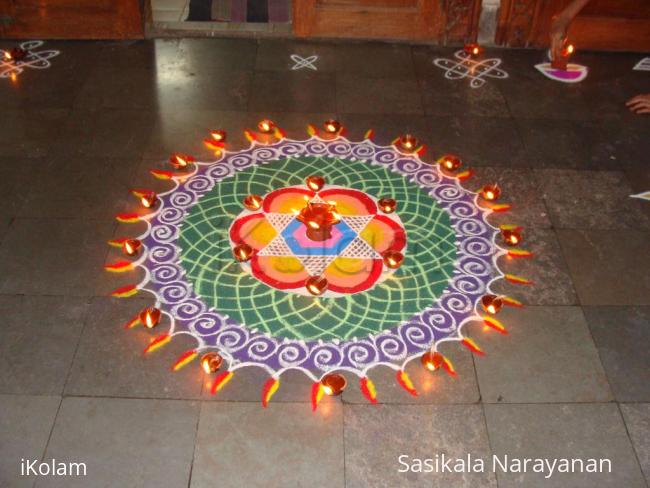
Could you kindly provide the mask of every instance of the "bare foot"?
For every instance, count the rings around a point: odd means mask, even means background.
[[[650,113],[650,93],[638,95],[632,98],[626,102],[626,106],[633,112],[639,114]]]

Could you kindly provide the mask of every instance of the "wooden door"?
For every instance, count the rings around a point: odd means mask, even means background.
[[[443,43],[451,41],[468,41],[476,38],[481,0],[294,0],[293,5],[294,12],[293,19],[295,35],[302,37],[375,38],[411,40],[431,40]]]
[[[574,20],[569,31],[569,38],[580,48],[615,50],[650,51],[650,0],[592,0]],[[518,47],[523,46],[543,47],[548,45],[549,40],[548,35],[552,17],[564,8],[570,0],[501,0],[501,5],[496,40],[498,44]]]
[[[0,33],[2,37],[19,38],[63,38],[86,39],[110,39],[143,38],[143,25],[140,0],[0,0]]]

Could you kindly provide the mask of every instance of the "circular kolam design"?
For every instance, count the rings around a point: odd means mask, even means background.
[[[265,406],[279,386],[282,373],[299,369],[313,381],[311,406],[315,409],[322,394],[336,394],[347,382],[338,375],[358,375],[363,394],[375,404],[377,394],[368,373],[379,365],[395,369],[397,382],[413,395],[418,393],[403,368],[418,357],[425,367],[455,375],[452,363],[437,350],[444,341],[458,341],[479,355],[482,349],[462,332],[465,324],[477,320],[505,334],[505,327],[493,316],[502,305],[521,306],[519,302],[491,290],[497,279],[528,285],[528,280],[500,272],[497,261],[503,254],[521,258],[531,253],[511,247],[520,241],[520,229],[513,225],[494,227],[486,217],[510,206],[494,202],[499,192],[496,186],[473,192],[460,185],[472,173],[465,169],[446,171],[441,165],[421,161],[422,147],[407,151],[397,143],[380,147],[368,137],[356,143],[338,133],[327,139],[312,131],[309,140],[289,140],[279,131],[276,138],[262,143],[253,137],[249,149],[231,153],[218,144],[219,158],[208,164],[177,155],[173,168],[152,170],[153,176],[173,182],[173,189],[158,195],[148,190],[132,190],[150,212],[143,216],[135,213],[118,214],[119,222],[146,222],[148,228],[141,236],[110,241],[132,257],[106,266],[109,271],[146,270],[142,282],[118,288],[112,296],[124,297],[148,291],[156,302],[128,323],[128,328],[141,324],[154,328],[164,318],[169,329],[153,338],[145,352],[150,353],[180,334],[193,336],[197,346],[177,359],[172,369],[177,370],[198,358],[204,370],[215,375],[211,392],[217,393],[240,368],[255,366],[267,371],[270,379],[262,386],[262,401]],[[310,287],[313,280],[327,283],[315,293]]]

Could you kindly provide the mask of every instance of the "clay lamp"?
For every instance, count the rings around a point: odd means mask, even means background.
[[[274,122],[268,119],[264,119],[258,123],[258,128],[262,133],[266,134],[270,134],[274,131],[276,126]]]
[[[463,51],[467,54],[473,57],[475,57],[479,55],[483,52],[483,48],[480,47],[479,44],[475,43],[469,43],[464,45]]]
[[[344,390],[347,384],[347,382],[344,376],[336,373],[331,373],[326,375],[321,379],[321,383],[323,391],[326,395],[331,396],[337,396],[341,394]]]
[[[515,230],[510,230],[506,229],[501,231],[502,237],[505,243],[509,246],[516,246],[521,242],[522,238],[521,233]]]
[[[196,160],[191,156],[182,154],[172,154],[169,159],[169,162],[171,166],[178,170],[186,169],[189,165]]]
[[[312,276],[306,280],[305,285],[306,288],[309,293],[315,296],[318,296],[322,294],[326,291],[328,286],[328,282],[326,278],[322,276]]]
[[[498,313],[501,309],[503,304],[502,299],[495,295],[490,294],[484,295],[481,299],[481,303],[484,310],[488,313],[493,315]]]
[[[156,204],[159,201],[155,192],[147,192],[141,196],[141,204],[146,208],[153,208]]]
[[[396,209],[397,201],[391,198],[381,198],[378,202],[379,207],[381,211],[387,214],[393,213]]]
[[[494,201],[498,199],[501,193],[501,191],[497,184],[489,185],[484,186],[481,190],[481,195],[485,200],[490,201]]]
[[[211,138],[216,142],[218,143],[222,143],[226,142],[226,141],[227,134],[225,130],[218,129],[220,130],[212,130],[210,133]]]
[[[155,307],[149,307],[142,310],[139,316],[140,320],[145,327],[150,329],[155,327],[159,323],[161,315],[161,311]]]
[[[414,136],[410,134],[405,134],[398,139],[398,145],[400,149],[407,153],[411,153],[416,151],[419,143],[418,139]]]
[[[128,256],[136,256],[141,248],[142,244],[140,240],[136,239],[128,239],[123,242],[122,247],[123,252]]]
[[[305,182],[308,188],[313,191],[319,191],[322,189],[326,182],[325,178],[321,176],[317,175],[313,175],[306,178]]]
[[[263,197],[258,195],[252,194],[247,196],[243,200],[243,205],[249,210],[254,211],[259,210],[262,206],[263,201]]]
[[[202,368],[206,374],[212,374],[218,371],[222,364],[223,360],[222,356],[215,352],[210,352],[205,354],[201,358],[200,363]]]
[[[443,362],[443,358],[441,354],[433,351],[430,351],[423,354],[421,358],[421,362],[424,367],[428,370],[433,372],[437,370],[441,366]]]
[[[399,267],[403,263],[404,257],[402,253],[395,251],[385,251],[382,256],[384,263],[387,267],[391,269],[395,269]]]
[[[236,260],[240,262],[244,262],[248,261],[252,258],[253,254],[253,250],[251,246],[245,243],[237,244],[233,249],[233,254]]]
[[[341,129],[341,123],[336,120],[332,119],[328,119],[324,124],[324,129],[326,133],[331,134],[338,134]]]
[[[14,47],[9,51],[5,51],[4,56],[6,61],[13,61],[15,64],[25,59],[28,53],[26,50],[19,47]]]
[[[454,172],[458,170],[462,164],[461,160],[456,155],[448,154],[441,157],[439,161],[440,167],[444,170],[448,172]]]
[[[568,63],[569,57],[573,54],[575,50],[574,45],[566,43],[566,40],[565,44],[561,50],[558,58],[552,60],[551,64],[551,68],[563,70],[567,70]]]
[[[299,221],[306,225],[307,228],[306,233],[308,238],[314,241],[325,241],[331,237],[331,233],[333,226],[339,223],[341,219],[337,213],[335,205],[328,203],[319,203],[309,202],[300,212],[297,217]]]

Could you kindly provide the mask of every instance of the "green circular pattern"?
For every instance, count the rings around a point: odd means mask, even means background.
[[[277,337],[309,341],[360,338],[394,327],[433,303],[442,292],[452,275],[456,256],[455,234],[447,214],[426,192],[400,175],[380,167],[361,162],[329,157],[290,157],[245,169],[220,182],[193,207],[182,224],[179,241],[181,263],[194,290],[209,306],[252,329]],[[328,183],[357,189],[376,197],[391,196],[398,201],[398,212],[406,230],[408,250],[405,262],[391,278],[365,292],[334,298],[313,298],[279,291],[264,284],[242,270],[232,257],[227,229],[241,211],[243,198],[249,194],[263,195],[282,187],[302,184],[308,175],[320,174],[326,177]]]

